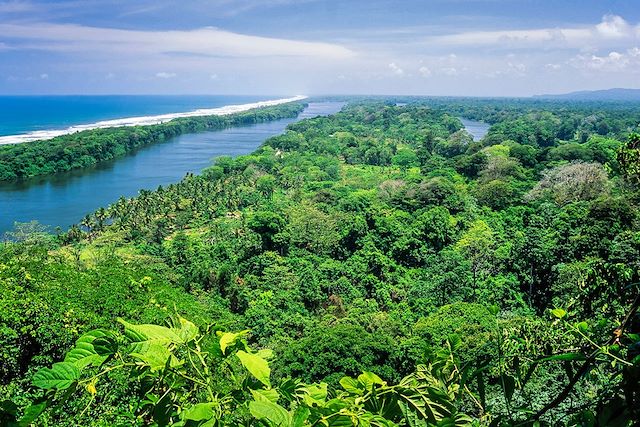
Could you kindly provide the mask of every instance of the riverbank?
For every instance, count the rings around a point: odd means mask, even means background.
[[[212,159],[222,156],[237,156],[252,153],[268,138],[283,133],[289,124],[308,118],[333,114],[340,110],[342,103],[320,103],[310,102],[307,108],[297,116],[248,125],[229,127],[219,130],[181,135],[161,143],[150,144],[112,161],[106,161],[92,167],[25,180],[0,183],[0,237],[6,232],[12,230],[15,222],[26,222],[37,220],[40,224],[48,226],[51,232],[59,225],[62,229],[80,221],[88,213],[117,202],[120,197],[134,197],[142,190],[154,190],[161,186],[165,187],[178,182],[188,173],[198,173],[212,164]]]
[[[89,130],[129,126],[144,126],[161,124],[177,118],[197,117],[219,115],[228,115],[243,112],[253,109],[274,106],[282,104],[304,100],[306,96],[299,95],[294,97],[277,99],[237,105],[229,105],[216,108],[198,109],[191,111],[145,116],[132,117],[110,120],[103,120],[95,123],[71,126],[64,129],[57,129],[27,132],[22,134],[0,136],[0,145],[14,144],[42,140],[49,140],[61,136]]]
[[[220,108],[217,115],[199,115],[181,116],[159,124],[137,125],[100,128],[63,135],[49,140],[40,140],[22,144],[0,145],[0,181],[8,181],[21,180],[41,175],[49,175],[92,166],[124,155],[142,146],[164,141],[183,134],[222,129],[233,126],[241,126],[279,119],[295,117],[305,108],[300,101],[288,101],[272,106],[265,106],[237,113],[241,106],[235,106],[236,113],[221,114]],[[226,112],[233,111],[226,107]],[[193,112],[180,114],[197,114]]]

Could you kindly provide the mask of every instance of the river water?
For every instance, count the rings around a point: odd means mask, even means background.
[[[459,118],[468,133],[469,132],[473,137],[473,141],[479,141],[487,134],[491,124],[485,122],[472,120],[463,118]]]
[[[251,153],[268,138],[282,133],[288,124],[307,118],[332,114],[340,110],[343,104],[338,102],[312,102],[297,118],[280,120],[243,127],[237,127],[216,131],[183,135],[164,142],[145,147],[125,157],[87,169],[73,171],[16,183],[0,183],[0,236],[13,228],[15,222],[28,222],[34,220],[52,228],[59,226],[64,229],[81,220],[86,214],[113,203],[121,196],[130,197],[137,195],[140,189],[155,189],[159,186],[177,182],[188,172],[198,173],[204,168],[210,166],[213,158],[224,155],[235,156]]]

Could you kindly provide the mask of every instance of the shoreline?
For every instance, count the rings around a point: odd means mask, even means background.
[[[34,131],[23,134],[0,136],[0,145],[11,145],[44,140],[49,140],[61,136],[89,130],[118,127],[143,126],[162,124],[177,118],[209,116],[212,115],[220,116],[243,112],[253,109],[278,105],[291,102],[299,101],[307,98],[307,96],[300,95],[292,97],[273,100],[254,102],[256,103],[230,105],[208,109],[200,109],[187,112],[177,113],[172,113],[150,116],[142,116],[108,120],[82,125],[75,125],[64,129],[54,130]]]

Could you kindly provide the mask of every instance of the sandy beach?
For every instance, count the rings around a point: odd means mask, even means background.
[[[59,136],[93,129],[117,127],[130,126],[146,126],[164,123],[177,118],[193,117],[215,115],[227,115],[246,111],[257,108],[272,106],[290,102],[300,101],[308,97],[300,95],[292,97],[246,104],[232,105],[216,108],[206,109],[202,109],[186,112],[149,116],[134,117],[102,121],[90,124],[82,125],[76,125],[65,129],[38,131],[31,132],[23,134],[3,136],[0,137],[0,145],[11,144],[16,144],[40,140],[48,140]]]

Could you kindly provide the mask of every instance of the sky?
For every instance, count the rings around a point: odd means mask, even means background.
[[[60,0],[0,0],[0,94],[250,94],[254,95],[389,94],[472,96],[524,96],[617,87],[640,88],[640,0],[229,0]]]

